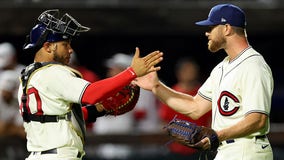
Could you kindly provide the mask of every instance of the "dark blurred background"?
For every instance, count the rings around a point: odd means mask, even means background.
[[[18,52],[19,62],[25,64],[32,62],[32,58],[27,55],[22,54],[21,50],[26,36],[34,25],[35,21],[43,10],[56,8],[61,9],[62,13],[68,12],[83,25],[90,27],[90,31],[73,40],[72,45],[78,56],[80,62],[95,72],[103,78],[105,74],[104,60],[117,52],[123,52],[129,54],[134,53],[135,47],[139,47],[142,55],[155,50],[159,50],[164,52],[164,60],[161,64],[162,70],[158,72],[160,77],[169,87],[176,82],[173,71],[176,60],[180,57],[189,56],[195,57],[201,68],[201,78],[204,82],[213,67],[227,55],[222,51],[212,54],[207,49],[207,39],[205,35],[206,28],[195,26],[195,22],[206,18],[211,7],[218,3],[232,3],[239,6],[246,12],[247,20],[247,31],[250,44],[263,55],[273,72],[275,81],[275,89],[273,100],[271,115],[271,130],[276,136],[270,136],[278,150],[282,150],[283,146],[284,129],[283,125],[284,121],[283,117],[284,111],[283,105],[284,99],[284,66],[281,57],[283,57],[284,17],[284,0],[231,0],[227,1],[209,0],[0,0],[0,42],[8,41],[14,44]],[[93,145],[90,141],[89,146],[95,145],[96,140]]]

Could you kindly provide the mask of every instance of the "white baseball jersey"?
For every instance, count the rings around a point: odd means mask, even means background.
[[[63,115],[71,111],[71,103],[81,103],[81,96],[89,82],[77,77],[76,76],[72,69],[66,66],[56,64],[52,64],[43,67],[39,69],[32,74],[27,86],[28,90],[28,98],[29,96],[28,107],[32,114],[39,112],[41,112],[45,115]],[[79,151],[83,153],[83,144],[82,140],[78,131],[72,122],[63,119],[58,122],[54,122],[42,123],[34,121],[24,123],[25,130],[27,134],[27,147],[28,151],[43,151],[51,149],[64,147]],[[18,100],[21,105],[22,86],[20,86],[18,94]]]
[[[230,62],[228,57],[227,57],[213,69],[209,77],[200,89],[198,94],[204,98],[210,100],[212,103],[212,128],[215,130],[220,130],[226,128],[235,124],[244,118],[248,114],[254,112],[263,113],[269,115],[271,106],[271,99],[273,91],[273,81],[272,72],[262,56],[251,47],[248,47],[237,57]],[[250,136],[263,135],[269,133],[269,120],[268,120],[264,129],[250,135]]]

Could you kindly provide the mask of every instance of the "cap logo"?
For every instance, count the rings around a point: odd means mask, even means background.
[[[227,20],[226,19],[222,17],[221,20],[221,22],[227,22]]]

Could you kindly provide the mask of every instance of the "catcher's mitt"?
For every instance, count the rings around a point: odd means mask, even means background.
[[[140,87],[136,85],[132,84],[126,85],[123,89],[107,98],[101,101],[99,104],[103,106],[104,110],[106,111],[106,115],[121,115],[132,110],[135,106],[139,98],[140,92]]]
[[[213,129],[206,127],[202,126],[198,126],[194,123],[189,122],[184,120],[178,119],[175,116],[174,119],[168,123],[168,125],[164,127],[167,131],[170,137],[174,140],[186,146],[197,149],[202,150],[203,150],[202,145],[200,142],[203,138],[208,137],[210,140],[210,146],[209,150],[214,151],[216,151],[219,145],[219,141],[218,137],[216,133]]]

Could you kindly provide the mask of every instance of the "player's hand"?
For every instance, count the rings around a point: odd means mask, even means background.
[[[203,149],[204,150],[210,149],[211,145],[210,143],[210,139],[207,137],[204,138],[199,142],[195,145],[198,146],[198,147]]]
[[[140,58],[140,51],[138,47],[136,47],[135,55],[134,56],[132,60],[131,66],[129,67],[132,67],[138,78],[139,77],[145,75],[151,72],[157,71],[161,69],[161,67],[159,66],[156,67],[155,65],[156,65],[163,60],[163,53],[159,51],[156,51],[152,52],[144,57]]]
[[[104,111],[104,108],[102,104],[100,103],[96,103],[95,106],[98,112],[100,112]]]
[[[146,90],[152,91],[155,86],[159,84],[159,80],[158,77],[157,72],[152,72],[146,75],[141,77],[137,77],[133,82],[133,83]]]

